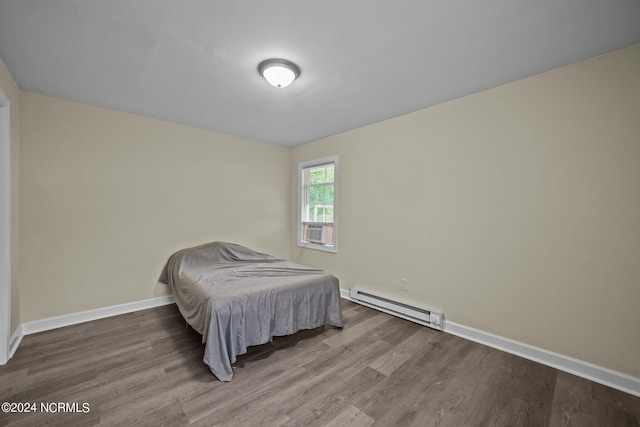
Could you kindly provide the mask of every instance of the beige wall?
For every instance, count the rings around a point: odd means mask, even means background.
[[[289,195],[288,190],[290,151],[285,148],[22,91],[22,144],[20,178],[21,219],[20,274],[21,322],[146,299],[171,293],[167,286],[156,282],[170,253],[182,248],[217,240],[234,242],[282,257],[288,257]]]
[[[640,378],[640,308],[640,59],[640,44],[413,113],[294,148],[292,152],[290,215],[295,215],[297,162],[339,154],[340,172],[339,254],[305,250],[302,262],[332,271],[340,277],[342,289],[357,286],[442,311],[448,320],[632,375]],[[293,222],[290,227],[291,257],[295,260],[299,254]],[[408,279],[408,291],[400,291],[400,279]]]
[[[12,76],[0,57],[0,89],[10,100],[10,122],[11,180],[11,311],[10,334],[13,334],[20,324],[19,289],[19,184],[20,124],[20,92]]]

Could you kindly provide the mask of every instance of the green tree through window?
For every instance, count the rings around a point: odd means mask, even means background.
[[[306,217],[304,220],[308,222],[326,222],[330,223],[334,221],[334,164],[329,164],[305,169],[305,211]]]

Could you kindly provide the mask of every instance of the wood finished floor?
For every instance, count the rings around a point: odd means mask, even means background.
[[[589,381],[536,363],[345,301],[343,305],[344,329],[325,327],[275,339],[272,343],[251,348],[248,354],[239,357],[232,383],[219,383],[202,362],[203,348],[200,335],[188,328],[174,305],[166,306],[26,336],[12,360],[0,368],[0,402],[89,403],[89,413],[0,413],[0,425],[20,426],[55,425],[68,426],[255,426],[598,426],[638,426],[640,421],[640,398]]]

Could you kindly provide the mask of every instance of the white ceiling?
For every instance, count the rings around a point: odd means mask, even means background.
[[[640,0],[227,0],[0,0],[0,55],[21,89],[276,144],[293,146],[423,108],[619,48],[640,42]],[[257,72],[258,62],[271,57],[283,57],[299,64],[303,74],[290,86],[281,90],[269,86]]]

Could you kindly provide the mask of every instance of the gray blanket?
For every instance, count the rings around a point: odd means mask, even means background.
[[[233,375],[232,366],[237,356],[247,352],[247,347],[270,342],[274,336],[289,335],[303,329],[311,329],[327,324],[342,327],[342,320],[338,279],[326,272],[276,258],[230,243],[215,242],[177,252],[169,258],[160,280],[171,286],[180,312],[188,323],[203,336],[206,347],[203,361],[220,381],[230,381]]]

